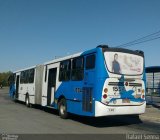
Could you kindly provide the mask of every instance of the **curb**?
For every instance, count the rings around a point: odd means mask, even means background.
[[[152,106],[156,108],[160,108],[160,104],[152,102],[147,103],[147,106]]]
[[[143,120],[146,120],[151,122],[160,123],[160,118],[152,117],[145,116],[141,116],[139,117]]]

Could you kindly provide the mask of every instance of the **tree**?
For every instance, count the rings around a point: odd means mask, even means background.
[[[0,85],[5,86],[10,86],[8,84],[8,80],[9,76],[13,73],[10,71],[6,72],[4,72],[0,73]]]

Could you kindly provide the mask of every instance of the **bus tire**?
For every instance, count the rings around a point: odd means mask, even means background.
[[[129,117],[134,119],[139,120],[140,118],[140,116],[138,115],[129,115]]]
[[[16,95],[14,92],[13,97],[13,101],[16,102],[17,102]]]
[[[59,103],[59,116],[63,119],[67,119],[68,118],[67,105],[66,100],[63,98],[62,98]]]
[[[27,93],[25,100],[25,102],[26,106],[30,108],[31,106],[29,96]]]

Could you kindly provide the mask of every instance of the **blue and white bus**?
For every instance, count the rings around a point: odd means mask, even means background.
[[[85,116],[90,116],[97,117],[101,116],[118,115],[137,115],[141,114],[145,112],[146,103],[145,96],[145,85],[146,77],[145,79],[144,58],[144,53],[141,51],[136,50],[136,51],[120,48],[111,48],[106,45],[101,45],[96,48],[76,54],[53,60],[44,64],[24,69],[14,72],[15,80],[15,94],[12,96],[17,100],[25,102],[27,106],[31,106],[33,104],[37,104],[42,106],[51,108],[59,110],[59,115],[63,118],[67,118],[69,112],[70,113]]]

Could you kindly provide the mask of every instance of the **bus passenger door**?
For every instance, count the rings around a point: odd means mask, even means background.
[[[96,54],[89,54],[91,55],[87,55],[85,58],[85,63],[84,78],[83,96],[82,97],[82,105],[83,111],[90,112],[92,112],[93,106],[93,100],[92,100],[94,96],[93,93],[94,95],[95,85],[95,81],[97,82],[96,79],[95,79],[96,75],[95,70],[95,66]],[[99,83],[96,83],[96,85],[97,84]]]
[[[18,99],[19,91],[19,75],[17,75],[16,78],[16,89],[15,98]]]
[[[48,78],[48,82],[47,97],[47,106],[51,106],[54,102],[54,97],[56,86],[56,80],[57,72],[57,68],[51,68],[50,70],[49,68]]]
[[[84,70],[84,57],[82,56],[77,57],[72,59],[72,64],[71,79],[68,86],[69,94],[67,94],[67,98],[70,99],[70,103],[71,107],[68,107],[68,109],[70,112],[77,113],[77,114],[82,111],[81,105],[82,97],[83,86]]]

